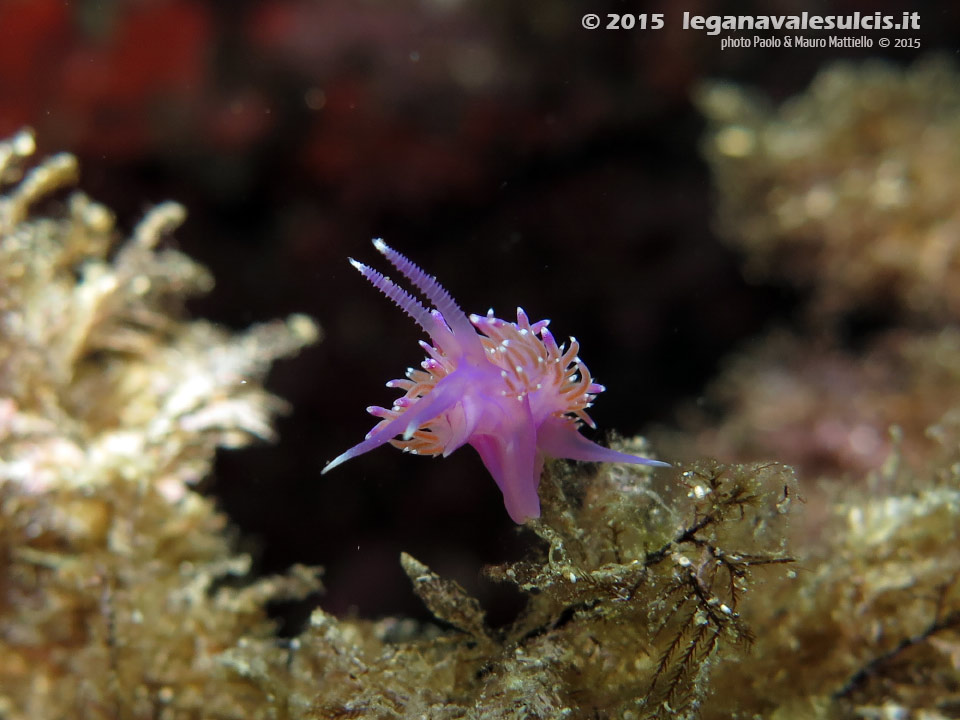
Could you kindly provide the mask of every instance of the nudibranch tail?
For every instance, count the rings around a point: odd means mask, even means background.
[[[668,463],[616,451],[597,444],[580,434],[576,424],[571,418],[554,416],[544,421],[538,430],[537,442],[542,451],[552,457],[591,462],[605,462],[639,464],[657,467],[671,467]]]

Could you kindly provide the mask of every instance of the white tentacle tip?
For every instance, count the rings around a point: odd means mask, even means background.
[[[642,463],[652,467],[673,467],[670,463],[662,461],[645,458],[643,459],[647,462]]]
[[[326,465],[321,471],[321,475],[323,475],[349,459],[348,453],[343,453],[337,457],[333,460],[326,464]]]
[[[406,427],[403,434],[403,440],[410,440],[413,436],[414,432],[417,430],[418,426],[416,423],[412,423]]]

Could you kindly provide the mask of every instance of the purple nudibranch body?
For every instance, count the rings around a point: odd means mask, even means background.
[[[431,302],[432,310],[381,273],[350,258],[350,262],[368,281],[404,311],[426,332],[433,344],[419,342],[428,356],[419,370],[409,368],[404,379],[388,381],[387,386],[405,391],[390,409],[370,406],[368,412],[381,420],[362,441],[327,464],[323,472],[388,442],[409,453],[447,456],[466,443],[475,448],[503,494],[508,515],[518,524],[541,515],[537,490],[545,457],[598,462],[616,462],[662,466],[667,463],[615,451],[594,443],[579,433],[580,423],[596,427],[586,411],[604,386],[594,383],[586,366],[578,357],[579,343],[571,337],[569,347],[558,346],[547,327],[549,319],[531,323],[522,309],[518,308],[516,324],[494,317],[492,309],[484,316],[466,315],[438,281],[379,239],[373,240],[374,247]]]

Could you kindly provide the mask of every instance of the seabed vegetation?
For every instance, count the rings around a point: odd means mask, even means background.
[[[675,428],[612,443],[622,451],[677,460],[674,470],[550,461],[541,480],[542,517],[524,526],[531,547],[525,560],[485,568],[487,578],[519,588],[527,603],[510,625],[491,627],[478,600],[398,547],[398,559],[435,623],[334,617],[323,610],[321,568],[296,566],[283,575],[254,579],[223,514],[195,488],[210,470],[215,450],[276,439],[270,422],[287,405],[261,387],[271,363],[321,339],[316,323],[301,314],[235,334],[187,315],[185,298],[213,289],[207,270],[164,241],[186,217],[175,202],[156,206],[122,242],[111,210],[73,190],[78,163],[66,153],[33,164],[34,140],[27,130],[0,144],[0,511],[0,719],[51,718],[517,718],[912,718],[926,720],[960,717],[960,337],[957,332],[960,87],[956,69],[943,60],[902,70],[878,64],[827,67],[805,94],[777,108],[731,84],[704,86],[697,100],[710,120],[705,149],[716,179],[719,230],[743,255],[748,270],[807,288],[811,298],[806,335],[783,328],[743,349],[705,394],[710,406],[681,410]],[[837,331],[846,313],[865,308],[887,312],[898,322],[854,352]],[[301,633],[281,638],[267,604],[316,594],[321,598]]]

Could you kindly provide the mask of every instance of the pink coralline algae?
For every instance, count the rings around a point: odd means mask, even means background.
[[[421,365],[422,370],[409,369],[405,378],[388,382],[387,386],[405,391],[390,409],[372,406],[367,412],[381,419],[364,440],[328,463],[323,472],[388,442],[409,453],[447,456],[466,443],[475,448],[500,489],[509,515],[517,524],[541,515],[537,489],[545,457],[601,462],[617,462],[661,466],[669,464],[616,451],[594,443],[578,433],[581,423],[596,427],[586,411],[604,386],[594,383],[588,370],[578,356],[579,343],[572,337],[569,346],[557,345],[545,319],[531,324],[524,311],[518,307],[516,324],[494,317],[492,309],[486,316],[466,315],[436,279],[378,239],[373,246],[430,301],[434,309],[428,309],[417,298],[374,269],[356,261],[349,261],[366,279],[405,312],[426,332],[434,344],[419,342],[428,356]]]

